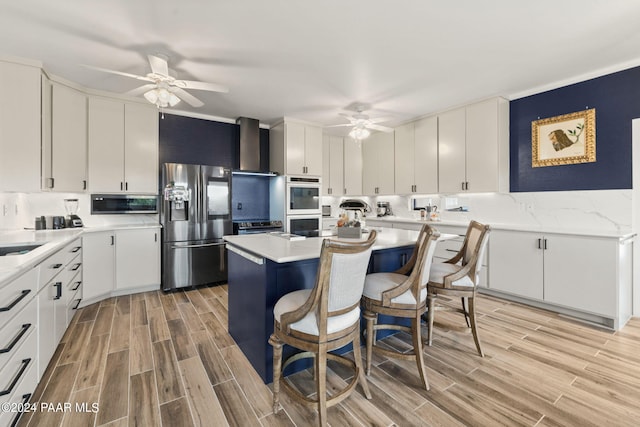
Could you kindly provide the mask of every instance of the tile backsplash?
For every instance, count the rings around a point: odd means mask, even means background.
[[[93,227],[123,224],[156,224],[160,221],[158,214],[138,215],[90,215],[90,195],[82,193],[55,193],[43,192],[41,193],[0,193],[0,230],[12,230],[28,228],[34,228],[36,216],[67,215],[64,205],[64,199],[76,197],[79,201],[79,209],[78,213],[85,226]]]
[[[395,196],[360,197],[371,206],[372,211],[368,216],[375,216],[376,201],[390,202],[395,216],[405,218],[419,218],[419,212],[411,209],[413,198],[429,199],[438,207],[443,221],[468,221],[474,219],[482,222],[508,225],[566,229],[567,231],[596,229],[601,231],[630,232],[632,227],[632,190],[599,190],[594,191],[541,192],[531,193],[494,193],[446,195],[446,201],[444,195]],[[322,203],[332,205],[332,213],[335,217],[340,212],[339,205],[344,198],[330,197],[325,196]],[[467,212],[452,212],[443,208],[447,202],[468,208]]]

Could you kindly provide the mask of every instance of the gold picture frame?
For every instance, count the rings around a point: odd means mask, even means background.
[[[595,144],[595,108],[539,120],[532,121],[532,167],[541,167],[596,162]]]

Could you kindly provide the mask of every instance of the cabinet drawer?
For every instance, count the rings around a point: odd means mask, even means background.
[[[64,267],[77,257],[79,257],[77,262],[81,262],[81,256],[82,248],[80,239],[75,240],[42,262],[40,268],[40,284],[41,286],[47,283],[60,272],[63,267]]]
[[[0,289],[0,328],[3,328],[5,324],[19,312],[36,294],[38,275],[38,269],[34,268]]]
[[[37,370],[34,363],[30,363],[25,372],[22,380],[17,384],[13,393],[7,398],[0,401],[0,402],[5,403],[6,402],[14,405],[9,407],[10,412],[6,412],[0,411],[0,426],[18,425],[15,422],[20,415],[16,410],[22,408],[30,399],[37,385]]]
[[[37,300],[32,300],[23,309],[4,326],[0,330],[0,369],[2,369],[28,337],[35,329],[37,325]]]
[[[37,351],[37,338],[38,334],[34,331],[29,333],[24,342],[18,348],[10,359],[0,371],[0,402],[5,402],[18,391],[26,388],[30,393],[34,390],[37,383],[37,375],[28,376],[29,372],[37,372],[37,369],[32,369],[36,365]]]
[[[456,238],[454,239],[446,240],[438,242],[435,249],[434,256],[435,257],[445,260],[447,260],[453,257],[459,251],[463,244],[464,240],[463,238]]]
[[[73,295],[70,299],[67,308],[67,323],[71,323],[72,320],[82,300],[82,294],[79,288]]]

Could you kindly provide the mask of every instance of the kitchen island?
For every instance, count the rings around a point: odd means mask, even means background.
[[[266,384],[272,382],[272,349],[267,340],[273,331],[273,307],[281,296],[296,290],[314,288],[323,237],[292,240],[268,234],[254,234],[250,235],[226,236],[228,254],[228,331]],[[418,231],[379,228],[371,257],[368,272],[394,271],[410,259],[418,235]],[[293,350],[285,348],[285,359]],[[368,234],[363,234],[363,239],[367,238]]]

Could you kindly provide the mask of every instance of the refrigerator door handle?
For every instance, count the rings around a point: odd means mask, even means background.
[[[200,248],[218,246],[223,246],[226,244],[224,243],[209,243],[205,244],[196,244],[176,245],[172,245],[171,248],[172,249],[195,248]]]

